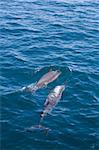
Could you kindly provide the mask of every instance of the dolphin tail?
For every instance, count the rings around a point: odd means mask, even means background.
[[[27,131],[31,132],[36,130],[43,131],[45,131],[43,132],[47,135],[50,130],[51,132],[51,129],[47,127],[42,126],[43,118],[44,120],[45,114],[43,110],[40,115],[40,119],[39,124],[31,126],[31,127],[25,129],[25,131]]]
[[[38,131],[42,131],[47,135],[50,130],[51,132],[51,129],[47,127],[41,126],[43,125],[37,124],[39,125],[34,125],[30,127],[25,129],[25,131],[29,132]]]
[[[36,86],[36,82],[35,84],[31,84],[27,86],[22,88],[18,91],[23,92],[25,91],[26,92],[37,92],[35,91],[39,88]]]

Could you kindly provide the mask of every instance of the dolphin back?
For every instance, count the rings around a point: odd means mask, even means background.
[[[47,84],[55,80],[61,73],[61,72],[57,70],[55,71],[50,71],[41,77],[42,78],[38,81],[37,85],[43,84]]]
[[[44,118],[48,113],[52,111],[53,107],[55,107],[55,106],[59,101],[61,98],[62,94],[65,89],[65,85],[58,85],[60,86],[56,86],[53,90],[48,96],[44,104],[44,109],[42,113],[41,114],[41,118]]]

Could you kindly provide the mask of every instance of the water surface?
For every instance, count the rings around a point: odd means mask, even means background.
[[[1,103],[1,117],[0,121],[1,125],[1,149],[4,150],[59,150],[99,150],[99,25],[99,0],[42,0],[0,0],[0,58],[1,62],[0,79]],[[52,129],[46,136],[45,133],[38,130],[31,132],[24,131],[25,128],[38,124],[40,117],[40,113],[43,109],[43,105],[48,94],[55,86],[62,83],[67,85],[60,102],[51,113],[47,116],[43,122],[43,125]],[[22,92],[23,93],[17,92],[21,88],[35,82],[45,73],[52,68],[53,70],[60,69],[62,73],[58,79],[45,88],[39,90],[34,94]]]

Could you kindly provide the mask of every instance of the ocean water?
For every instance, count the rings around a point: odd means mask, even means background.
[[[74,150],[99,150],[99,1],[97,0],[0,0],[0,61],[1,59],[0,68],[0,101],[1,115],[0,119],[1,129],[1,133],[0,137],[1,141],[1,150]],[[38,124],[40,119],[40,113],[43,109],[43,105],[49,93],[55,86],[61,84],[66,84],[66,88],[60,101],[50,114],[47,115],[42,124],[52,130],[46,135],[44,131],[34,130],[28,133],[25,129]],[[41,76],[51,69],[55,70],[59,69],[62,73],[60,77],[52,83],[34,93],[18,92],[21,88],[39,80]]]

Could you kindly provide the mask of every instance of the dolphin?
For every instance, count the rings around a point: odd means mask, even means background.
[[[65,89],[65,85],[59,85],[55,87],[49,94],[44,104],[44,110],[41,112],[40,117],[40,121],[38,125],[35,125],[25,129],[27,130],[25,131],[30,131],[30,132],[35,130],[39,130],[38,129],[42,131],[46,131],[45,132],[47,135],[49,131],[50,131],[52,130],[48,128],[41,125],[41,121],[43,121],[43,119],[48,113],[52,111],[52,110],[59,101],[61,98],[62,94]]]
[[[40,117],[41,115],[41,118],[40,123],[42,119],[43,121],[43,119],[48,113],[52,111],[53,107],[54,108],[61,98],[62,94],[65,89],[65,85],[59,85],[55,87],[49,94],[44,104],[44,110],[42,111]]]
[[[43,87],[48,85],[50,83],[54,81],[54,80],[58,78],[58,77],[61,73],[61,71],[57,70],[56,71],[50,70],[50,71],[42,76],[39,80],[39,81],[34,84],[33,83],[27,86],[28,87],[24,87],[20,90],[23,91],[34,92],[41,88],[43,88]]]

